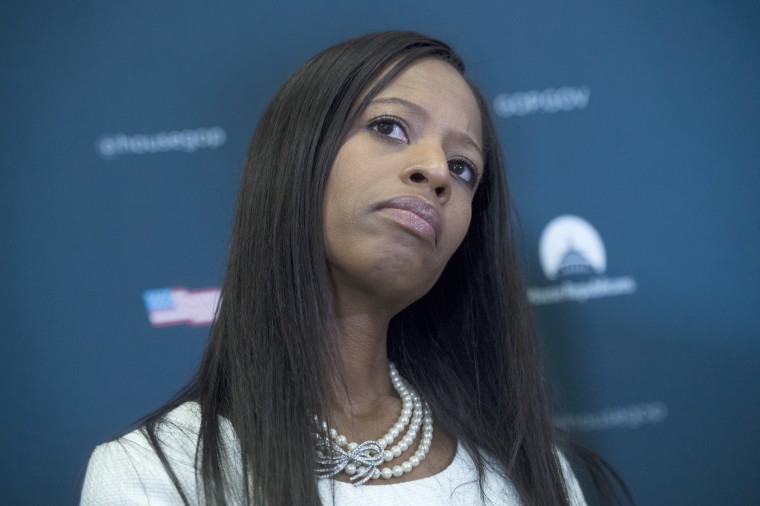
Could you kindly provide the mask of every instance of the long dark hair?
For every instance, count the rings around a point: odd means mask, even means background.
[[[351,126],[371,98],[410,63],[429,56],[443,60],[463,74],[465,68],[459,56],[444,43],[414,32],[385,32],[361,36],[322,51],[297,70],[275,95],[257,126],[245,164],[220,306],[198,373],[172,401],[145,419],[143,428],[185,501],[189,502],[164,453],[157,434],[167,412],[185,401],[198,401],[202,413],[197,464],[207,502],[222,505],[228,484],[223,462],[232,457],[225,452],[219,416],[229,419],[240,441],[244,501],[257,505],[320,504],[313,466],[313,413],[328,420],[330,371],[340,371],[332,298],[323,242],[322,214],[324,190],[334,159]],[[560,442],[551,425],[545,399],[537,342],[515,254],[509,196],[501,151],[487,105],[472,84],[482,115],[486,171],[473,201],[472,222],[466,237],[431,291],[392,319],[388,334],[388,356],[431,405],[435,420],[473,455],[481,481],[487,462],[497,461],[496,471],[508,475],[527,505],[568,505],[557,450]]]

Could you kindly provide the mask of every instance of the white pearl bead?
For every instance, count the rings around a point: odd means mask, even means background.
[[[343,446],[347,444],[347,438],[343,435],[338,435],[336,439],[335,440],[338,445]]]
[[[412,415],[412,410],[408,408],[403,408],[401,414],[406,417],[408,418],[409,417]]]
[[[352,442],[348,444],[348,450],[351,451],[355,450],[358,446],[359,445],[355,442]]]
[[[338,433],[336,429],[332,428],[329,431],[330,437],[332,438],[336,438],[338,435]]]
[[[404,424],[400,422],[396,422],[393,427],[400,432],[404,429]]]
[[[399,436],[400,431],[398,430],[395,427],[391,429],[388,434],[394,439]]]
[[[388,434],[387,434],[382,438],[385,443],[385,446],[390,445],[393,441],[395,438],[392,436]]]
[[[371,476],[371,479],[375,480],[381,477],[381,473],[379,469],[374,469]]]
[[[398,446],[394,446],[391,451],[393,456],[394,457],[398,457],[400,456],[402,452],[400,448]]]
[[[390,479],[392,476],[392,472],[390,468],[386,467],[382,469],[381,473],[381,477],[384,479]]]
[[[420,463],[420,461],[419,456],[418,458],[416,454],[412,456],[408,461],[413,467],[417,467]]]
[[[345,470],[346,474],[351,475],[352,475],[356,474],[357,470],[356,465],[353,463],[348,463],[350,464],[346,465]]]
[[[384,450],[387,445],[384,438],[382,438],[377,441],[377,442],[380,447],[380,448]]]
[[[364,466],[360,466],[356,471],[362,475],[366,474],[366,473],[368,469]]]
[[[394,457],[391,451],[386,450],[386,451],[383,452],[383,458],[385,462],[390,462]]]
[[[397,445],[399,449],[400,447],[401,452],[399,453],[402,453],[407,450],[409,446],[407,442],[403,440]]]
[[[413,467],[412,464],[408,461],[406,461],[401,464],[401,468],[402,467],[404,473],[410,473]]]
[[[397,465],[392,468],[392,475],[395,477],[400,477],[403,473],[403,469],[402,467]]]

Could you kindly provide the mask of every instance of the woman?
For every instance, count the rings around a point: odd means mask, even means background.
[[[447,45],[414,32],[390,32],[365,35],[324,50],[296,71],[277,93],[257,126],[245,166],[221,303],[198,374],[174,400],[142,421],[137,430],[98,448],[90,461],[82,498],[83,505],[158,500],[170,503],[255,504],[382,503],[474,503],[545,505],[583,504],[583,496],[562,454],[546,409],[536,341],[515,256],[506,180],[498,140],[484,99],[463,74],[463,62]],[[594,478],[603,478],[597,467],[592,467]]]

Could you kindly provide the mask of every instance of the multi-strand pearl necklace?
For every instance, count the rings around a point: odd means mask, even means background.
[[[350,442],[334,428],[329,428],[325,422],[320,423],[321,434],[316,434],[316,475],[321,478],[329,478],[344,471],[356,485],[361,485],[372,479],[399,477],[417,467],[427,454],[432,442],[433,425],[430,408],[417,392],[400,376],[394,364],[389,363],[390,378],[394,388],[402,400],[402,408],[398,420],[381,438],[360,443]],[[391,462],[409,449],[417,436],[421,426],[423,433],[419,444],[413,455],[400,464],[390,466]],[[394,446],[390,445],[405,431],[404,435]],[[379,468],[383,463],[387,463],[387,467]]]

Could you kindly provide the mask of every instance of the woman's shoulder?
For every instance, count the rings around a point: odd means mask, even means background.
[[[560,463],[561,471],[565,482],[565,486],[571,506],[584,506],[587,504],[581,487],[567,459],[562,451],[557,450],[558,459]]]
[[[194,458],[201,421],[201,413],[200,406],[195,402],[186,402],[173,409],[155,422],[153,434],[149,433],[148,428],[144,425],[118,438],[100,445],[95,450],[93,455],[102,458],[108,457],[114,459],[128,457],[134,462],[150,461],[158,458],[152,440],[158,444],[166,454],[170,461],[192,454]]]
[[[559,462],[562,477],[569,501],[570,506],[587,506],[583,491],[569,462],[563,451],[555,447],[555,454]],[[483,457],[486,464],[486,480],[485,484],[486,488],[496,485],[500,495],[505,490],[509,490],[509,493],[517,497],[517,493],[503,468],[496,459],[484,452]],[[468,457],[468,463],[474,470],[474,465]],[[502,481],[506,477],[507,485],[505,489]],[[515,505],[520,503],[516,500]]]
[[[159,420],[152,435],[142,426],[116,439],[97,446],[89,460],[81,497],[81,505],[92,505],[122,504],[126,502],[145,503],[148,498],[160,497],[169,500],[182,501],[152,441],[159,445],[166,460],[181,483],[194,489],[195,477],[195,463],[201,416],[200,406],[194,402],[186,402],[173,409]]]

